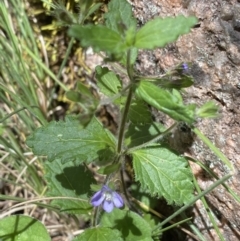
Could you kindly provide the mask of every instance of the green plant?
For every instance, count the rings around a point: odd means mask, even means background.
[[[193,82],[192,77],[187,74],[188,65],[185,63],[178,66],[171,72],[159,78],[148,77],[135,72],[134,67],[139,49],[152,49],[162,47],[171,42],[175,41],[180,35],[188,33],[197,22],[196,17],[157,18],[148,22],[138,30],[136,20],[132,15],[131,6],[127,1],[112,0],[108,5],[108,12],[105,16],[105,25],[82,25],[83,16],[80,22],[72,15],[68,34],[73,38],[78,39],[83,47],[92,47],[95,52],[104,52],[105,60],[111,62],[120,62],[124,67],[129,81],[125,86],[120,77],[107,67],[97,66],[95,70],[98,88],[106,97],[107,101],[100,101],[84,84],[79,83],[76,90],[67,92],[67,97],[73,101],[79,102],[85,106],[85,116],[67,116],[64,121],[45,123],[28,137],[27,144],[33,151],[35,155],[48,156],[45,165],[45,177],[48,184],[48,190],[46,194],[51,197],[60,197],[52,201],[51,205],[68,214],[85,215],[91,220],[91,226],[73,240],[123,240],[158,240],[166,229],[162,227],[189,207],[217,186],[224,183],[231,175],[227,175],[218,180],[202,193],[192,175],[187,158],[171,150],[166,140],[167,136],[182,122],[186,123],[211,149],[224,163],[232,171],[232,166],[225,156],[216,149],[194,126],[198,118],[208,118],[217,116],[217,107],[213,102],[209,102],[200,107],[193,104],[184,104],[181,94],[181,89],[190,86]],[[146,208],[141,195],[138,200],[129,193],[123,174],[127,158],[132,161],[135,179],[140,186],[142,192],[152,199],[164,198],[171,205],[182,206],[176,212],[159,223],[155,223],[151,217],[151,222],[147,222],[141,212],[149,211],[151,207]],[[118,108],[121,115],[117,137],[115,136],[101,124],[94,114],[102,103],[112,103]],[[158,110],[169,116],[174,122],[173,126],[166,127],[154,121],[150,111],[149,106]],[[100,167],[98,173],[104,175],[104,182],[102,187],[97,185],[88,164],[94,164]],[[123,208],[123,197],[115,190],[118,182],[124,195],[125,207]],[[204,240],[199,231],[192,225],[190,225],[200,240]],[[178,72],[177,82],[168,77]],[[195,186],[199,194],[194,196]],[[1,220],[5,224],[9,220]],[[176,223],[170,227],[180,225]],[[218,232],[221,240],[221,233]]]

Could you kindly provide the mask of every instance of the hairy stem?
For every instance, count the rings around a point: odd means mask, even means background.
[[[117,152],[119,155],[122,151],[122,146],[124,137],[125,127],[129,110],[132,99],[133,93],[133,86],[130,86],[128,93],[127,99],[125,105],[121,120],[119,131],[118,140]],[[133,76],[133,67],[131,63],[130,64],[131,54],[131,50],[129,50],[127,54],[127,70],[128,76],[130,80],[130,82],[132,82],[134,81]]]
[[[125,127],[126,123],[129,110],[132,98],[132,86],[129,90],[125,106],[122,117],[120,125],[118,140],[117,153],[119,153],[120,154],[122,150],[122,145],[124,137]]]

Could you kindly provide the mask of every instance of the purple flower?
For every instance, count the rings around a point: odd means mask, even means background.
[[[189,68],[187,63],[184,63],[183,62],[182,67],[184,71],[188,71]]]
[[[122,197],[116,192],[109,188],[108,186],[104,185],[101,190],[95,193],[91,199],[91,203],[94,207],[102,205],[103,209],[107,212],[110,213],[113,209],[115,207],[119,208],[123,206],[124,204]]]

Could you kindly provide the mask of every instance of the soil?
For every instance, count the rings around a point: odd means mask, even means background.
[[[138,71],[147,75],[159,75],[164,73],[173,67],[183,62],[191,62],[191,67],[190,71],[194,78],[194,85],[186,89],[185,100],[188,103],[195,103],[199,106],[210,100],[214,100],[220,108],[220,116],[216,119],[209,119],[199,120],[196,126],[224,153],[233,165],[235,169],[235,173],[227,183],[236,194],[240,195],[240,150],[240,64],[240,1],[234,0],[200,0],[146,0],[142,1],[135,0],[131,1],[139,26],[156,17],[176,16],[180,14],[187,16],[192,15],[196,16],[199,20],[197,25],[192,29],[190,33],[181,37],[174,43],[168,45],[167,47],[153,51],[141,51],[137,63],[136,67]],[[240,204],[235,201],[225,190],[221,185],[206,197],[209,206],[212,207],[217,223],[226,241],[236,241],[240,240]],[[191,146],[185,154],[199,160],[210,168],[220,177],[230,172],[215,155],[204,145],[200,139],[195,138]],[[207,240],[219,240],[200,201],[198,201],[193,209],[193,213],[194,223],[198,228]],[[191,164],[192,170],[198,180],[200,187],[204,190],[215,181],[208,176],[196,165]],[[193,240],[190,238],[178,238],[169,236],[167,240]]]

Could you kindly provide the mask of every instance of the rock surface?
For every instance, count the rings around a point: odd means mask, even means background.
[[[196,16],[200,22],[195,26],[190,33],[179,38],[177,42],[173,43],[162,49],[158,49],[154,51],[141,51],[136,66],[137,70],[148,75],[160,75],[182,62],[188,62],[192,63],[190,71],[195,80],[194,86],[188,88],[184,96],[186,103],[195,103],[199,106],[209,100],[214,100],[220,108],[220,117],[216,119],[207,119],[198,121],[197,126],[227,157],[233,165],[235,169],[235,173],[231,179],[226,183],[236,194],[240,195],[240,150],[240,2],[236,0],[217,0],[143,0],[145,1],[132,0],[131,3],[138,21],[139,26],[156,17],[176,16],[180,14],[187,16],[192,15]],[[223,187],[219,186],[206,197],[207,201],[213,212],[220,230],[223,236],[226,241],[240,241],[240,204],[235,201],[231,195],[227,193]],[[200,161],[205,164],[220,177],[221,177],[229,172],[219,159],[206,146],[200,139],[196,138],[186,154]],[[193,210],[194,223],[202,233],[207,240],[219,240],[200,201],[198,201]],[[191,166],[201,188],[204,190],[215,181],[201,170],[196,164],[192,164]],[[184,240],[183,239],[169,239],[167,240]]]

